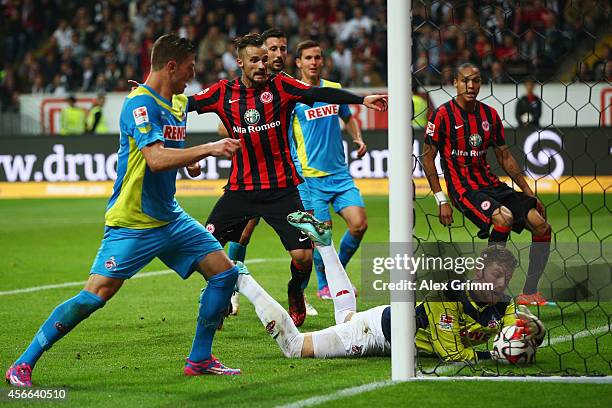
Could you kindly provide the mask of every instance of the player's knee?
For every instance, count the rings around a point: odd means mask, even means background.
[[[363,237],[368,228],[368,224],[366,219],[364,218],[357,223],[349,226],[349,230],[350,234],[356,237]]]
[[[508,227],[513,225],[514,219],[512,212],[505,206],[502,206],[495,210],[492,216],[492,220],[494,225],[504,226]]]
[[[308,266],[312,267],[312,250],[308,250],[304,249],[305,250],[297,250],[291,251],[291,256],[293,260],[296,264],[302,268],[307,268]]]
[[[533,235],[537,237],[550,237],[552,233],[552,228],[550,224],[546,222],[543,222],[533,227]]]
[[[302,350],[304,342],[304,334],[300,333],[287,341],[281,344],[281,349],[283,353],[286,358],[298,358],[302,357]]]

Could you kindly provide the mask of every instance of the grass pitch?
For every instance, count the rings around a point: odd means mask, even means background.
[[[138,274],[142,277],[128,281],[114,299],[79,326],[44,355],[36,367],[33,378],[36,386],[67,388],[69,406],[274,406],[331,394],[346,388],[387,380],[390,376],[390,358],[318,360],[290,360],[283,357],[275,342],[267,336],[248,301],[242,297],[240,316],[228,320],[215,339],[214,352],[227,366],[243,368],[243,375],[235,378],[205,377],[187,378],[182,375],[182,365],[191,345],[197,313],[197,302],[203,281],[197,274],[184,282],[172,272],[146,276],[147,272],[168,270],[161,262],[155,261]],[[105,199],[75,200],[0,200],[0,319],[5,329],[0,334],[0,360],[5,368],[23,351],[42,322],[55,306],[79,291],[82,285],[69,286],[16,294],[4,293],[18,289],[85,281],[102,236]],[[523,401],[540,406],[604,406],[612,398],[612,385],[577,384],[428,382],[399,384],[331,401],[316,400],[324,405],[349,406],[393,405],[426,407],[465,406],[486,406]],[[542,310],[542,318],[550,331],[551,346],[538,351],[537,370],[611,374],[612,348],[609,329],[590,335],[577,336],[572,342],[571,334],[598,329],[609,323],[610,304],[561,304]],[[569,196],[544,197],[558,241],[609,242],[612,230],[603,197]],[[260,224],[248,249],[247,263],[254,276],[281,304],[286,304],[286,284],[289,277],[289,259],[276,235],[264,222]],[[364,242],[386,242],[388,238],[388,205],[386,197],[365,197],[370,225]],[[419,200],[416,235],[429,239],[445,239],[450,234],[435,220],[435,204],[429,200]],[[316,279],[313,278],[306,295],[320,312],[319,317],[308,317],[301,331],[320,330],[334,323],[332,302],[318,300],[315,295]],[[183,198],[179,201],[190,214],[203,222],[216,200],[211,198]],[[470,225],[462,226],[461,217],[456,217],[456,227],[450,231],[454,241],[471,241],[474,232]],[[350,278],[359,283],[360,264],[356,258],[348,267]],[[342,221],[335,218],[336,243],[343,232]],[[425,367],[436,365],[436,360],[423,358],[420,363]],[[358,299],[359,309],[375,306]],[[513,239],[529,241],[528,233]],[[431,229],[426,225],[424,214],[429,214]],[[43,401],[40,406],[58,404]]]

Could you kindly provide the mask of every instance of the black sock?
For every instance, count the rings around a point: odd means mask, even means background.
[[[489,236],[489,240],[488,241],[489,245],[498,245],[505,246],[511,231],[511,227],[500,226],[494,225],[492,230]]]
[[[288,291],[292,293],[298,293],[302,291],[302,285],[310,276],[312,270],[304,271],[302,266],[296,263],[292,260],[290,265],[291,275],[291,279],[288,285]]]
[[[538,284],[548,261],[550,252],[551,238],[550,232],[542,236],[532,236],[532,244],[530,248],[528,272],[523,291],[524,294],[535,294],[538,290]]]

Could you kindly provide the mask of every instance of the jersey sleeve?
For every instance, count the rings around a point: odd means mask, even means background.
[[[461,329],[460,324],[461,311],[459,302],[447,302],[437,300],[433,301],[425,301],[424,306],[427,315],[428,323],[433,349],[440,358],[447,362],[472,361],[477,360],[476,354],[472,348],[465,347],[462,342],[460,332]]]
[[[199,113],[214,112],[218,111],[219,109],[221,98],[220,96],[221,92],[221,81],[216,83],[196,94],[191,96],[188,98],[187,111],[190,112],[195,111]]]
[[[161,111],[157,103],[149,96],[142,95],[132,98],[126,105],[123,121],[127,134],[133,137],[138,148],[141,149],[151,144],[159,141],[164,142],[161,123]]]
[[[430,145],[437,146],[439,142],[440,138],[440,132],[445,132],[446,121],[444,117],[446,110],[437,109],[431,113],[428,120],[425,132],[425,143]]]
[[[347,104],[341,104],[339,108],[339,116],[344,120],[348,120],[352,116],[352,112]]]
[[[310,98],[310,95],[307,91],[312,88],[307,84],[292,77],[285,75],[276,75],[275,80],[280,82],[280,86],[286,95],[291,101],[301,102],[310,106],[315,102]]]
[[[506,144],[503,124],[497,112],[492,108],[493,118],[493,122],[492,126],[493,130],[492,138],[494,146],[502,146]]]

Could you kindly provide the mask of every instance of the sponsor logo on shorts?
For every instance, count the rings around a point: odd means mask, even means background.
[[[486,200],[481,203],[481,209],[486,211],[487,210],[491,207],[491,202],[487,200]]]
[[[439,326],[441,330],[452,330],[454,324],[454,320],[453,317],[445,314],[441,314],[439,321]]]
[[[342,290],[341,290],[336,293],[336,297],[338,297],[346,294],[350,294],[350,292],[348,290],[344,289]]]
[[[214,225],[209,223],[210,224],[207,224],[205,228],[211,233],[214,233],[215,231],[215,227]]]
[[[55,322],[54,327],[60,332],[65,334],[69,332],[70,330],[70,329],[58,321],[59,322]]]
[[[260,101],[265,104],[269,103],[273,100],[273,96],[271,92],[265,91],[260,96]]]
[[[106,260],[104,265],[107,270],[116,270],[117,266],[117,264],[114,256],[111,256],[110,258]]]

